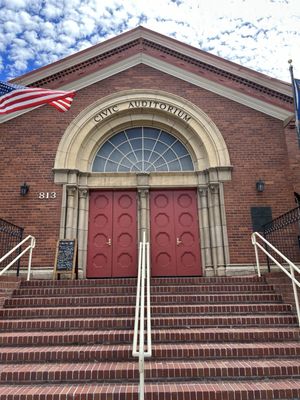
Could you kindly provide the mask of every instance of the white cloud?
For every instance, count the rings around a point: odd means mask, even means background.
[[[45,5],[45,7],[43,7],[41,11],[41,15],[45,17],[48,20],[56,19],[63,16],[63,9],[58,7],[54,5],[49,2],[48,1]]]
[[[25,0],[4,0],[3,3],[2,7],[11,10],[18,10],[21,8],[25,8],[27,3],[27,1]]]
[[[184,42],[281,79],[290,81],[287,60],[293,57],[295,69],[300,74],[300,35],[299,31],[300,21],[300,0],[209,0],[186,0],[182,1],[160,0],[112,0],[108,2],[89,0],[71,0],[60,2],[56,0],[0,0],[0,56],[5,64],[4,77],[25,73],[29,69],[36,68],[79,50],[96,44],[125,30],[131,29],[141,24],[160,33],[174,37]]]

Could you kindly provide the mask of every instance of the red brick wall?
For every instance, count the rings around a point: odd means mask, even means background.
[[[227,144],[233,168],[232,181],[225,183],[225,201],[230,249],[231,263],[248,263],[254,261],[250,237],[252,229],[250,211],[250,206],[270,206],[275,217],[295,206],[293,195],[294,185],[299,188],[299,156],[294,147],[295,138],[293,132],[289,131],[284,132],[282,122],[256,111],[146,66],[140,65],[82,90],[78,92],[71,109],[68,113],[62,114],[48,106],[43,107],[0,125],[1,151],[1,190],[0,203],[1,217],[26,228],[26,234],[34,234],[37,238],[37,246],[33,262],[36,266],[52,265],[54,258],[55,244],[59,234],[61,202],[61,187],[54,184],[52,170],[59,141],[68,125],[77,114],[93,102],[116,91],[131,89],[153,89],[164,90],[187,99],[202,109],[217,125]],[[57,198],[50,200],[39,200],[37,194],[42,191],[46,192],[57,191]],[[30,186],[30,193],[23,199],[19,194],[19,187],[25,180]],[[255,189],[255,183],[261,177],[266,183],[265,192],[258,194]],[[286,137],[291,160],[289,164]],[[297,178],[297,185],[292,181]],[[294,169],[292,176],[290,166]]]

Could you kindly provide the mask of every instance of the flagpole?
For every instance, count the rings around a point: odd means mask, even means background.
[[[295,122],[296,129],[298,142],[298,146],[300,147],[300,128],[298,119],[297,114],[297,110],[295,86],[294,76],[293,71],[292,61],[290,58],[288,61],[289,65],[290,63],[289,69],[291,78],[293,94],[294,104]]]

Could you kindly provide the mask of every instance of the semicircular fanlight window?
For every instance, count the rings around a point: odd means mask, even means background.
[[[194,170],[193,162],[190,155],[185,147],[177,138],[166,132],[155,128],[145,127],[137,127],[124,130],[114,135],[101,146],[95,157],[92,169],[93,172],[135,172],[190,171]]]

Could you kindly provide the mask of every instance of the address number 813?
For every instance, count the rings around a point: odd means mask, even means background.
[[[39,192],[38,198],[41,199],[55,199],[57,197],[57,193],[55,192]]]

